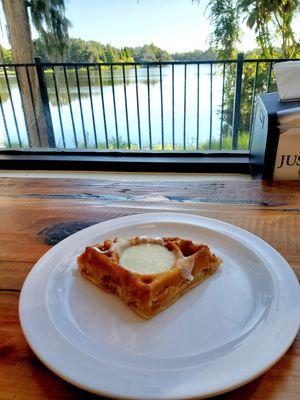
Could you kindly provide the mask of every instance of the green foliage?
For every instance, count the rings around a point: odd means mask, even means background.
[[[239,40],[239,35],[240,29],[239,12],[236,0],[210,0],[209,4],[210,10],[210,20],[214,27],[214,31],[210,38],[210,44],[219,50],[219,56],[222,58],[233,58],[236,54],[235,49],[237,44]]]
[[[64,0],[32,0],[28,2],[33,23],[41,36],[40,44],[37,40],[35,44],[37,54],[41,56],[44,61],[55,61],[59,58],[65,61],[76,62],[130,62],[135,61],[142,62],[180,60],[204,60],[218,58],[235,58],[237,53],[236,48],[239,42],[241,33],[241,26],[246,22],[249,28],[255,31],[260,53],[263,57],[295,57],[300,55],[300,42],[296,40],[293,30],[293,22],[300,6],[300,0],[210,0],[208,4],[209,17],[214,29],[213,33],[210,37],[211,48],[206,51],[196,50],[192,52],[170,54],[151,43],[140,47],[118,49],[108,44],[104,45],[96,41],[85,41],[81,39],[72,39],[68,42],[67,33],[69,22],[65,17]],[[276,49],[274,45],[275,38],[280,41],[280,48]],[[198,3],[202,0],[192,0]]]
[[[243,132],[239,135],[238,146],[238,150],[247,150],[249,142],[249,135],[247,132]],[[224,150],[232,150],[231,137],[228,136],[223,138],[221,149]],[[117,142],[115,138],[110,138],[108,144],[108,148],[112,150],[117,150]],[[129,150],[128,143],[121,138],[119,138],[119,150]],[[211,150],[220,150],[220,143],[218,139],[213,139],[211,143]],[[199,150],[205,150],[209,149],[209,140],[199,146]],[[173,144],[166,143],[164,147],[164,151],[173,151]],[[102,142],[98,144],[98,150],[107,150],[106,143]],[[187,151],[195,151],[195,144],[189,144],[185,147]],[[152,149],[155,151],[162,151],[162,144],[155,144]],[[139,151],[139,147],[137,143],[131,143],[131,150]],[[82,141],[78,141],[78,149],[85,149],[85,143]],[[184,150],[182,144],[175,144],[175,150],[180,151]],[[10,148],[20,148],[19,143],[17,142],[12,142]],[[93,148],[94,144],[93,141],[88,142],[88,147]],[[142,150],[149,150],[149,146],[143,146]],[[21,148],[29,148],[28,145],[23,144]],[[88,138],[90,133],[86,132]],[[8,147],[7,142],[4,146]]]
[[[209,42],[218,53],[218,57],[222,59],[235,58],[237,53],[236,49],[242,32],[241,26],[245,23],[255,32],[258,48],[248,53],[245,58],[281,58],[300,57],[300,42],[296,40],[293,30],[293,22],[300,6],[300,0],[210,0],[209,7],[210,19],[214,28]],[[269,71],[269,65],[260,62],[258,70],[255,63],[243,63],[243,78],[239,127],[239,148],[244,148],[245,143],[241,140],[242,136],[241,132],[249,132],[251,127],[252,110],[253,102],[258,94],[276,89],[274,81],[268,89]],[[223,117],[223,133],[231,146],[231,139],[236,73],[236,64],[226,66],[225,91]],[[275,47],[276,40],[280,43],[280,47]],[[202,0],[194,0],[198,2]]]
[[[232,140],[230,136],[225,136],[222,141],[221,147],[219,139],[212,139],[210,150],[232,150]],[[238,150],[247,150],[249,145],[249,132],[243,132],[239,134],[238,143]],[[129,150],[127,142],[120,137],[119,140],[119,150]],[[116,139],[109,139],[109,149],[117,149],[117,144]],[[199,146],[199,150],[205,150],[209,149],[209,141],[206,141]],[[189,143],[191,144],[187,144],[186,149],[188,151],[195,151],[196,147],[194,143]],[[165,151],[173,151],[173,145],[169,143],[165,143],[164,148]],[[154,144],[152,148],[155,151],[162,151],[162,144]],[[175,150],[180,151],[184,150],[182,144],[175,143]],[[103,142],[98,145],[98,150],[106,150],[106,143]],[[138,143],[131,143],[131,150],[139,150]],[[149,146],[143,146],[142,150],[149,150]],[[84,144],[82,143],[81,147],[84,148]]]
[[[299,55],[300,47],[300,43],[295,38],[292,25],[295,16],[300,6],[300,0],[263,0],[259,2],[255,0],[239,0],[239,8],[245,17],[249,28],[255,30],[257,41],[265,57],[274,57],[274,48],[273,44],[275,38],[279,39],[281,44],[281,52],[283,56],[287,58]]]
[[[210,148],[209,145],[209,141],[207,141],[200,145],[200,150],[208,150],[209,148],[212,150],[232,150],[232,137],[229,135],[225,135],[222,140],[221,147],[220,145],[220,141],[217,139],[212,139]],[[247,150],[249,145],[249,133],[247,132],[240,132],[238,138],[238,147],[237,145],[238,150]],[[192,148],[188,149],[192,151]]]
[[[212,60],[217,58],[218,54],[216,51],[211,48],[208,48],[210,49],[204,51],[200,50],[195,50],[190,52],[176,53],[172,54],[172,58],[175,60],[180,61],[192,60],[190,61],[208,60]]]
[[[65,16],[65,4],[64,0],[31,0],[26,2],[28,7],[29,7],[32,23],[40,35],[44,43],[47,50],[47,54],[51,55],[53,61],[58,61],[63,57],[68,45],[68,28],[70,23]]]
[[[209,5],[210,19],[214,27],[213,33],[211,36],[211,43],[219,52],[219,58],[229,58],[235,55],[235,50],[241,34],[241,27],[245,21],[249,28],[255,31],[256,36],[256,40],[263,57],[274,57],[278,55],[274,45],[277,39],[280,43],[280,51],[279,55],[287,58],[300,56],[300,42],[296,40],[293,28],[293,24],[296,15],[300,7],[300,0],[210,0]],[[194,0],[199,3],[201,0]]]
[[[257,65],[255,62],[244,62],[243,67],[243,76],[241,94],[241,103],[239,125],[239,141],[238,148],[245,148],[243,142],[239,143],[244,132],[250,132],[251,126],[251,120],[253,117],[252,108],[258,95],[264,93],[268,90],[271,92],[277,90],[273,71],[271,74],[269,88],[268,84],[270,69],[270,63],[259,62]],[[234,102],[236,72],[236,65],[228,65],[226,68],[225,91],[224,102],[223,127],[223,133],[225,137],[231,137],[232,129]],[[255,58],[259,59],[259,56],[253,57],[253,52],[250,52],[245,55],[245,58]],[[219,114],[221,111],[221,106],[219,109]]]
[[[129,48],[119,49],[115,48],[110,45],[104,45],[96,41],[87,41],[78,38],[69,39],[69,43],[68,50],[64,56],[64,62],[85,62],[89,63],[96,62],[102,63],[107,62],[130,62],[134,61]],[[47,48],[43,40],[37,38],[34,42],[35,51],[36,55],[40,57],[43,62],[49,62],[53,61],[51,55],[48,54]]]
[[[172,59],[171,55],[166,51],[161,49],[153,44],[152,42],[151,44],[147,44],[141,47],[133,48],[131,49],[134,56],[134,60],[138,62],[141,61],[147,61],[151,62],[152,61],[156,62],[163,61],[171,61]]]
[[[191,60],[199,61],[200,60],[211,60],[217,58],[217,52],[211,48],[205,51],[199,50],[188,52],[170,54],[166,51],[152,44],[134,48],[126,47],[119,49],[110,45],[111,44],[104,45],[96,41],[87,41],[77,38],[70,38],[69,41],[68,50],[64,56],[64,61],[69,62],[97,62],[101,63],[110,62],[149,62],[170,61],[174,60],[178,61]],[[36,55],[41,58],[43,62],[53,62],[52,55],[48,53],[47,47],[42,39],[36,39],[34,42],[34,46]]]
[[[5,48],[0,45],[0,63],[12,63],[12,61],[11,50]]]

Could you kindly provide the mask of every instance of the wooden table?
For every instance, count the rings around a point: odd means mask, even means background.
[[[46,368],[34,355],[27,344],[21,330],[18,317],[18,305],[20,289],[29,271],[40,256],[48,250],[50,246],[78,230],[101,221],[130,214],[163,211],[169,211],[191,213],[224,220],[249,230],[268,242],[285,257],[299,277],[300,273],[300,184],[296,182],[284,183],[262,183],[258,181],[211,181],[191,182],[185,181],[153,182],[63,179],[20,179],[2,178],[0,197],[0,379],[0,400],[17,399],[27,400],[50,399],[95,399],[99,397],[78,389],[60,379]],[[239,389],[218,397],[218,399],[293,400],[300,399],[300,334],[285,356],[271,369],[261,377]]]

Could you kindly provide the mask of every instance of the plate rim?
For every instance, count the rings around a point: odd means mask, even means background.
[[[26,290],[29,283],[38,267],[47,262],[47,258],[53,255],[61,249],[68,241],[72,241],[84,234],[88,230],[93,231],[97,226],[108,225],[109,229],[114,229],[113,222],[128,222],[127,226],[138,222],[135,218],[152,217],[176,217],[187,218],[187,222],[174,220],[169,222],[177,223],[181,222],[187,224],[191,223],[188,219],[197,217],[198,221],[197,225],[201,226],[202,222],[212,223],[216,223],[228,229],[233,228],[244,233],[249,237],[257,241],[269,250],[273,252],[285,266],[285,268],[293,279],[295,284],[299,284],[295,273],[283,256],[273,247],[263,239],[241,227],[224,221],[195,214],[191,213],[163,212],[150,212],[148,213],[142,213],[132,214],[103,221],[83,229],[71,235],[64,239],[44,253],[34,265],[24,281],[20,295],[18,308],[21,327],[28,344],[34,353],[43,364],[62,379],[80,388],[93,393],[111,398],[121,398],[131,400],[141,399],[145,400],[162,399],[182,399],[207,398],[231,391],[248,383],[260,376],[275,364],[287,351],[296,337],[300,323],[300,313],[298,320],[298,327],[294,329],[294,333],[290,335],[287,345],[277,355],[273,360],[248,378],[230,386],[221,388],[210,393],[197,395],[188,395],[184,397],[174,395],[166,397],[166,395],[157,397],[148,396],[140,393],[133,396],[122,395],[121,397],[113,391],[110,392],[92,388],[88,385],[84,385],[71,377],[61,372],[59,368],[49,364],[46,358],[35,347],[25,327],[26,323],[22,309]],[[207,228],[215,230],[232,237],[228,232],[208,226],[203,224],[202,226]],[[300,295],[298,295],[298,308],[300,305]],[[234,235],[233,239],[238,239]],[[132,217],[135,221],[131,221]]]

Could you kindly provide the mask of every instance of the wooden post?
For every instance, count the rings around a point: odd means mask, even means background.
[[[45,121],[47,131],[47,135],[50,148],[51,147],[56,147],[54,134],[52,121],[50,109],[49,104],[49,100],[46,82],[45,79],[44,73],[40,58],[36,57],[35,59],[37,76],[39,84],[41,98],[42,102],[43,110]]]

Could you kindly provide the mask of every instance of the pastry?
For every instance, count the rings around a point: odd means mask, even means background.
[[[106,291],[117,294],[131,309],[144,318],[149,319],[172,304],[183,294],[213,274],[221,264],[221,259],[214,255],[206,245],[200,244],[195,244],[190,240],[185,240],[177,237],[157,239],[140,237],[129,239],[117,238],[112,241],[107,239],[103,243],[86,247],[85,251],[78,257],[78,265],[82,276]]]

